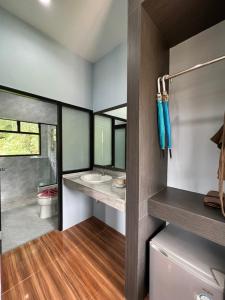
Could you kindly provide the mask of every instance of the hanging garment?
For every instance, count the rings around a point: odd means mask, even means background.
[[[222,168],[225,169],[225,165],[224,153],[222,155],[222,152],[224,152],[222,148],[223,148],[225,143],[224,139],[225,123],[211,139],[214,143],[216,143],[219,149],[221,149],[220,158],[218,173],[218,178],[222,171]],[[225,171],[223,175],[223,180],[225,180]],[[223,166],[222,166],[222,162],[223,162]]]
[[[225,174],[225,113],[224,115],[224,123],[222,127],[219,130],[211,139],[214,143],[216,143],[219,149],[221,149],[220,153],[219,166],[218,170],[219,188],[219,192],[211,191],[208,193],[204,199],[204,203],[209,206],[216,207],[221,207],[222,213],[225,218],[225,195],[223,192],[224,188]]]
[[[225,180],[225,113],[224,115],[224,122],[222,136],[222,142],[220,142],[221,146],[220,160],[219,165],[218,175],[219,179],[219,193],[221,205],[222,212],[225,218],[225,204],[223,194],[223,189],[224,185],[223,181]]]

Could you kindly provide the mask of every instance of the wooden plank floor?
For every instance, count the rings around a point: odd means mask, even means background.
[[[55,231],[41,237],[24,245],[6,253],[2,257],[2,300],[9,300],[32,299],[45,300],[65,300],[82,299],[87,300],[92,299],[103,300],[124,299],[124,291],[125,279],[124,271],[125,249],[125,238],[120,234],[109,227],[97,219],[93,217],[71,228],[62,232]]]

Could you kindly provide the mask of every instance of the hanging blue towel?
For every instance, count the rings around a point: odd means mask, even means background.
[[[164,103],[162,103],[164,119],[165,127],[165,132],[167,143],[167,147],[170,151],[170,155],[171,154],[172,144],[171,127],[170,116],[169,112],[169,108],[168,95],[167,97],[166,95],[165,100],[161,101]]]
[[[159,141],[160,148],[163,150],[165,149],[165,127],[163,111],[163,103],[162,98],[160,94],[158,94],[157,97],[157,107],[158,123]]]

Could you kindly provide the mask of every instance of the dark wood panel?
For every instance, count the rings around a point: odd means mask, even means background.
[[[156,0],[144,0],[144,6],[149,15],[153,21],[165,37],[171,47],[216,24],[225,19],[225,0],[187,0],[183,1],[179,0]]]
[[[163,39],[161,34],[144,9],[142,9],[141,22],[141,44],[140,73],[140,84],[139,107],[139,175],[140,185],[139,190],[140,198],[140,202],[147,200],[149,197],[163,189],[167,184],[167,156],[163,157],[162,153],[161,153],[158,141],[157,118],[156,102],[157,88],[156,79],[162,74],[168,73],[169,67],[169,51],[166,43]],[[139,215],[140,220],[143,216]]]
[[[139,207],[138,252],[138,299],[143,299],[148,291],[148,256],[148,241],[158,230],[164,226],[164,222],[158,219],[154,218],[148,216],[147,202],[149,197],[163,189],[167,184],[167,156],[163,157],[160,151],[158,140],[157,125],[156,96],[157,92],[156,87],[156,78],[161,75],[168,72],[169,62],[169,53],[167,45],[161,34],[144,9],[141,10],[141,52],[140,63],[139,120]]]
[[[128,14],[130,14],[134,12],[141,4],[144,0],[129,0],[128,3],[129,1],[128,6]]]
[[[204,195],[169,187],[168,187],[150,199],[149,200],[149,214],[175,224],[183,228],[201,236],[224,246],[225,246],[225,219],[220,211],[220,210],[207,207],[204,206],[203,201]]]
[[[2,259],[3,281],[3,290],[2,299],[39,299],[48,300],[63,299],[67,300],[80,299],[116,299],[124,299],[124,287],[125,283],[124,272],[125,248],[125,237],[95,218],[91,218],[63,232],[53,232],[3,255]]]
[[[167,158],[163,158],[160,154],[157,133],[156,110],[156,78],[160,75],[168,71],[168,58],[169,60],[168,48],[161,35],[154,23],[150,20],[149,16],[143,8],[140,6],[129,15],[128,38],[128,119],[127,126],[128,130],[127,173],[126,231],[127,237],[126,266],[126,298],[130,300],[135,299],[143,299],[148,289],[147,243],[149,239],[165,222],[148,216],[148,198],[166,186],[167,164]]]
[[[126,219],[126,299],[137,299],[137,289],[138,247],[138,230],[139,208],[139,87],[140,45],[140,28],[141,20],[140,22],[141,13],[140,9],[136,9],[129,15],[128,22],[128,87],[127,91],[128,95],[127,118],[127,159],[126,166],[127,174]],[[133,1],[129,1],[129,5],[133,3]]]
[[[163,158],[159,150],[157,130],[156,97],[156,80],[160,75],[168,73],[169,61],[169,47],[174,45],[188,38],[217,23],[225,18],[225,1],[199,0],[182,1],[178,0],[156,0],[129,0],[128,48],[128,120],[127,179],[127,205],[126,209],[127,217],[126,229],[127,235],[126,268],[126,296],[129,300],[143,299],[148,288],[147,280],[148,274],[147,253],[148,249],[147,240],[165,225],[166,218],[159,218],[155,212],[156,206],[148,206],[148,199],[165,188],[167,184],[167,157]],[[163,212],[167,214],[167,207]],[[177,213],[177,218],[181,218]],[[187,222],[191,223],[190,218]]]

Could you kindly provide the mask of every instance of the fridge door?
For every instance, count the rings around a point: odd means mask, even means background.
[[[178,264],[173,260],[169,258],[166,252],[161,251],[156,247],[154,247],[154,244],[151,244],[150,249],[150,288],[149,299],[152,300],[224,300],[224,289],[217,286],[213,284],[209,281],[207,282],[204,277],[201,276],[199,271],[199,275],[186,268],[185,265]]]

